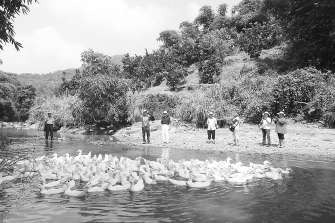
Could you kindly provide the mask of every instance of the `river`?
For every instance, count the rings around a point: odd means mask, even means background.
[[[335,163],[331,160],[320,160],[312,157],[301,156],[252,154],[212,151],[196,151],[190,150],[146,147],[136,148],[112,142],[109,137],[92,135],[79,138],[75,137],[65,137],[46,143],[41,132],[33,130],[3,129],[1,133],[7,135],[15,146],[34,147],[37,155],[50,155],[54,153],[62,154],[66,153],[75,154],[79,148],[86,154],[90,151],[94,154],[105,153],[133,158],[140,156],[152,160],[163,156],[175,160],[196,158],[201,160],[210,159],[221,160],[229,157],[245,163],[271,161],[275,167],[292,168],[291,176],[281,181],[275,181],[264,179],[242,186],[234,186],[227,183],[214,183],[210,187],[201,189],[176,187],[168,183],[162,183],[146,186],[144,190],[138,193],[125,192],[106,192],[98,194],[90,194],[82,198],[73,198],[62,195],[42,196],[39,192],[36,180],[29,182],[17,181],[0,185],[0,221],[9,222],[166,222],[232,222],[240,223],[283,222],[287,223],[302,222],[335,222]]]

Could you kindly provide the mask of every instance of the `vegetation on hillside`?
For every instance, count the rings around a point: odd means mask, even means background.
[[[316,121],[323,121],[325,126],[335,127],[335,85],[334,81],[335,57],[335,19],[333,15],[335,4],[330,0],[282,0],[242,0],[239,4],[233,7],[232,16],[227,16],[227,7],[224,3],[214,10],[209,6],[203,6],[194,20],[181,22],[178,30],[167,30],[160,32],[157,39],[161,44],[159,48],[151,52],[146,51],[144,55],[124,55],[121,65],[114,65],[112,57],[90,50],[82,52],[82,66],[69,78],[63,78],[55,92],[57,98],[47,99],[40,103],[40,112],[38,106],[33,107],[32,114],[39,114],[45,106],[54,109],[57,117],[64,113],[55,106],[45,104],[50,102],[59,103],[71,103],[65,108],[68,119],[59,122],[68,125],[94,125],[112,128],[118,128],[136,119],[136,113],[144,107],[157,117],[163,110],[167,110],[182,121],[196,123],[199,127],[203,123],[209,110],[213,111],[219,119],[228,120],[236,113],[245,117],[247,121],[257,123],[263,111],[267,110],[274,114],[283,109],[288,115],[299,120]],[[169,94],[145,94],[146,89],[166,83],[170,90]],[[187,86],[186,81],[193,67],[198,75],[199,86]],[[247,55],[237,64],[238,59],[243,53]],[[269,52],[279,50],[278,55],[273,55]],[[32,115],[33,119],[40,120],[39,115]]]
[[[0,120],[5,121],[23,121],[27,120],[29,115],[29,111],[33,104],[36,95],[35,91],[36,91],[34,87],[30,85],[24,85],[17,80],[14,75],[7,74],[0,71]]]

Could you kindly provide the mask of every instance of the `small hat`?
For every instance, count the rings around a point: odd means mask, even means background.
[[[263,115],[268,114],[266,115],[270,115],[270,113],[266,111],[263,113]]]
[[[284,115],[286,114],[282,111],[281,111],[276,114],[278,115]]]
[[[144,108],[143,112],[147,112],[146,108],[145,110]]]
[[[213,112],[209,112],[209,115],[213,115]]]
[[[163,111],[163,114],[167,114],[167,111]]]

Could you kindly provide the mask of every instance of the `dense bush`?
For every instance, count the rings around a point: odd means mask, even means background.
[[[274,92],[274,96],[275,100],[274,107],[275,110],[285,110],[288,114],[295,115],[301,113],[305,113],[306,117],[310,119],[313,112],[308,109],[313,101],[314,109],[318,109],[325,106],[324,105],[318,106],[326,95],[323,94],[328,86],[327,80],[331,74],[329,73],[324,73],[314,68],[307,67],[309,68],[299,69],[295,70],[285,75],[280,76],[278,83],[275,87]],[[320,118],[321,114],[317,110],[314,114],[314,118]],[[319,102],[312,100],[316,99],[316,95],[319,98]]]
[[[237,39],[237,43],[240,47],[240,49],[246,52],[253,58],[258,58],[260,55],[262,50],[271,48],[282,42],[282,32],[281,28],[277,22],[273,21],[271,22],[267,22],[262,24],[260,23],[256,23],[249,27],[243,29],[243,30]]]
[[[85,124],[111,125],[117,127],[126,123],[127,121],[127,114],[126,95],[128,91],[128,85],[126,81],[121,79],[116,78],[108,75],[96,75],[82,78],[80,82],[79,97],[82,101],[82,105],[83,107],[82,112],[83,120]]]
[[[52,113],[55,120],[55,124],[57,127],[66,126],[72,126],[79,125],[81,120],[81,114],[76,111],[82,107],[82,103],[80,99],[76,96],[66,96],[56,97],[54,96],[50,98],[37,98],[34,105],[30,110],[30,115],[29,122],[34,123],[43,123],[46,119],[48,111]]]
[[[77,84],[77,93],[82,102],[82,106],[78,111],[81,115],[81,121],[85,124],[96,124],[103,127],[110,126],[114,128],[118,128],[127,122],[127,106],[126,102],[127,98],[127,93],[129,89],[129,82],[123,78],[119,66],[113,64],[111,57],[89,50],[82,53],[82,60],[83,64],[80,73],[74,77]]]
[[[176,107],[180,102],[180,98],[176,96],[172,95],[164,94],[147,94],[143,99],[142,103],[142,108],[147,110],[155,117],[153,118],[159,119],[164,111],[168,111],[170,115],[174,115],[174,110]]]
[[[199,127],[204,127],[204,123],[210,111],[214,112],[217,119],[228,120],[239,111],[238,107],[230,102],[228,95],[227,89],[219,85],[215,85],[208,87],[203,87],[194,91],[191,96],[183,98],[181,103],[176,107],[176,117],[186,122],[191,122],[195,123]]]
[[[33,104],[36,95],[36,91],[34,87],[30,85],[24,85],[18,81],[14,75],[0,72],[0,120],[9,121],[24,121],[28,119],[29,114],[29,110]]]
[[[221,70],[220,65],[215,59],[216,58],[210,58],[209,60],[203,61],[199,63],[199,67],[200,83],[207,84],[213,84],[215,79],[215,77],[219,76]]]

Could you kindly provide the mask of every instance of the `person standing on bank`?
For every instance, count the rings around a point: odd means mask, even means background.
[[[163,144],[164,143],[169,143],[169,130],[170,120],[170,116],[169,116],[167,111],[164,111],[161,119],[162,131]]]
[[[147,111],[148,110],[144,110],[143,112],[142,121],[142,132],[143,140],[143,144],[148,143],[149,145],[150,141],[150,117]]]
[[[208,138],[208,143],[212,143],[215,144],[215,130],[216,130],[218,126],[217,124],[217,120],[214,116],[212,111],[211,113],[210,111],[209,116],[207,120],[207,124],[208,130],[207,128]]]
[[[262,119],[260,123],[260,127],[262,131],[263,139],[262,144],[265,145],[266,145],[266,139],[269,146],[271,145],[270,132],[271,126],[270,126],[272,121],[270,117],[269,111],[268,113],[267,111],[263,113],[263,115]]]
[[[278,135],[279,141],[279,148],[282,148],[284,145],[284,141],[285,137],[284,136],[287,132],[287,122],[285,118],[285,113],[282,111],[277,114],[278,116],[274,121],[276,125],[276,131]]]
[[[52,117],[52,113],[50,112],[47,113],[47,118],[45,122],[44,128],[45,134],[45,139],[48,140],[50,134],[50,139],[53,140],[53,132],[54,122],[54,118]]]

